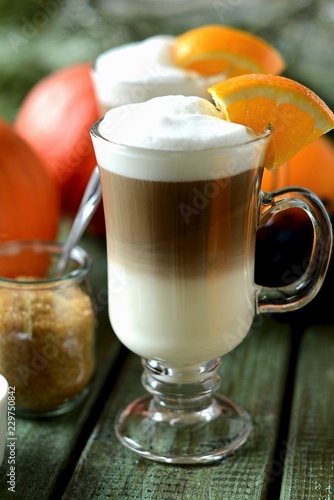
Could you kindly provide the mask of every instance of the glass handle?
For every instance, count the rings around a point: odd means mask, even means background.
[[[330,260],[333,240],[332,227],[328,214],[318,197],[308,190],[303,188],[286,188],[270,193],[260,192],[260,211],[258,227],[263,226],[271,217],[279,212],[292,208],[299,208],[305,211],[312,222],[314,237],[312,250],[308,266],[302,276],[292,283],[279,287],[264,287],[256,284],[256,313],[281,312],[293,311],[302,307],[312,300],[318,292],[324,280]]]

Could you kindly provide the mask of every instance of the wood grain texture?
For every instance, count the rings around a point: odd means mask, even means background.
[[[286,455],[281,495],[281,500],[298,500],[302,499],[323,500],[329,500],[334,499],[334,327],[313,327],[307,330],[303,336],[300,348],[296,376],[295,389],[291,417],[288,442],[285,443]]]
[[[253,500],[265,498],[267,489],[279,422],[288,364],[290,345],[290,333],[287,327],[269,318],[256,318],[256,324],[244,342],[223,358],[221,392],[243,405],[252,416],[254,429],[246,445],[233,455],[214,465],[196,466],[173,466],[159,464],[142,459],[122,446],[115,437],[113,426],[116,413],[135,398],[144,393],[139,380],[142,370],[138,357],[130,356],[105,408],[100,420],[85,449],[72,480],[64,496],[67,499],[136,499],[174,500],[213,499]]]

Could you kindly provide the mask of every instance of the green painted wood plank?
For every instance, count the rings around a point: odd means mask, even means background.
[[[287,372],[290,348],[290,332],[287,326],[276,322],[270,318],[261,318],[246,339],[233,351],[224,357],[222,364],[222,392],[242,404],[252,415],[254,428],[248,442],[232,456],[214,465],[196,466],[175,466],[159,464],[142,459],[122,446],[115,437],[113,427],[115,415],[122,407],[144,392],[140,384],[141,366],[138,358],[134,356],[130,357],[106,406],[103,414],[84,452],[64,498],[71,499],[131,499],[192,500],[202,498],[215,500],[233,498],[233,500],[264,499],[266,495],[278,428]]]
[[[329,500],[334,499],[334,327],[323,326],[309,328],[303,335],[297,367],[296,379],[288,441],[286,445],[286,457],[282,485],[281,500],[298,500],[302,499],[323,500]]]
[[[92,254],[94,267],[91,279],[94,297],[98,312],[97,344],[96,349],[97,368],[90,395],[84,403],[70,413],[49,419],[36,420],[16,419],[16,487],[15,495],[8,491],[7,476],[9,469],[7,455],[0,469],[0,499],[11,498],[37,500],[49,499],[60,476],[70,466],[73,471],[73,466],[70,462],[73,458],[72,454],[84,425],[94,409],[97,399],[100,395],[101,389],[120,350],[120,344],[116,339],[111,329],[107,313],[105,296],[106,284],[106,256],[104,243],[88,238],[81,244]]]

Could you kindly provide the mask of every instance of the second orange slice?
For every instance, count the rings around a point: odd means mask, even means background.
[[[267,42],[261,38],[246,31],[223,25],[207,25],[192,29],[176,37],[172,52],[174,63],[179,66],[196,71],[203,75],[211,75],[225,72],[226,78],[249,73],[262,73],[279,74],[285,69],[285,63],[279,52]]]

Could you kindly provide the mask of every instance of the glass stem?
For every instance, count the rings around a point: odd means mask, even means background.
[[[220,384],[220,376],[219,372],[220,358],[198,365],[182,365],[171,367],[157,361],[144,359],[142,361],[144,367],[144,371],[142,377],[142,383],[144,387],[153,397],[154,411],[178,413],[187,413],[200,412],[209,408],[213,403],[212,395],[218,388]]]

